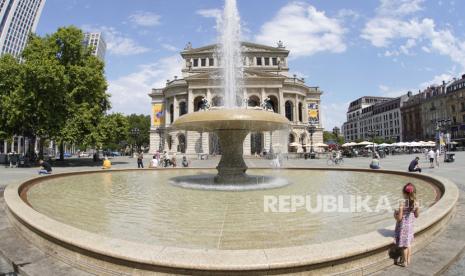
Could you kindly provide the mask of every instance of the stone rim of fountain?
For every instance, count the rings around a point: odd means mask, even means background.
[[[392,237],[385,237],[380,233],[374,232],[324,243],[280,248],[241,250],[209,250],[156,246],[150,246],[143,244],[110,238],[78,229],[56,221],[34,210],[20,197],[20,193],[27,191],[28,186],[48,178],[78,174],[99,173],[103,171],[88,171],[86,172],[66,173],[31,179],[23,183],[9,185],[6,189],[4,195],[9,218],[13,225],[28,239],[41,249],[47,251],[69,263],[82,268],[82,262],[88,263],[90,258],[96,267],[91,268],[85,267],[88,271],[99,271],[103,269],[128,269],[133,272],[134,267],[155,271],[236,271],[262,271],[279,270],[294,271],[305,267],[310,269],[330,267],[330,271],[337,271],[338,263],[347,271],[347,265],[344,260],[348,260],[360,258],[361,264],[367,265],[367,258],[376,263],[382,261],[386,262],[387,249],[392,245]],[[443,193],[441,199],[423,213],[416,223],[416,236],[417,244],[415,248],[420,247],[443,227],[447,224],[448,220],[452,214],[459,195],[458,188],[449,180],[442,178],[396,171],[373,171],[362,169],[345,169],[333,168],[328,170],[351,171],[374,173],[397,174],[418,178],[425,180],[434,185]],[[322,168],[290,168],[296,170],[322,170]],[[133,170],[112,170],[116,171],[135,171]],[[108,261],[98,260],[98,256]],[[97,259],[88,256],[97,256]],[[393,230],[392,226],[387,230]]]

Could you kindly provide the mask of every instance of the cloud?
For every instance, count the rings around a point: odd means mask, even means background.
[[[165,86],[167,79],[173,79],[173,76],[180,75],[183,63],[179,55],[174,55],[158,60],[160,61],[139,66],[138,71],[132,73],[114,80],[109,80],[109,88],[108,90],[111,95],[112,111],[117,112],[121,112],[127,114],[134,113],[135,110],[139,113],[150,114],[150,99],[148,95],[151,91],[152,88],[160,88]]]
[[[434,19],[428,18],[408,17],[421,10],[422,0],[381,0],[381,3],[377,10],[377,14],[365,24],[361,34],[362,38],[370,41],[373,46],[381,48],[391,48],[390,53],[394,53],[411,54],[410,48],[420,47],[426,53],[436,53],[444,56],[448,56],[451,60],[465,68],[465,39],[461,39],[457,36],[449,29],[439,29],[435,24]],[[394,44],[402,43],[402,41],[407,41],[397,49],[392,49]]]
[[[136,25],[146,27],[150,27],[155,26],[160,24],[160,22],[161,16],[157,14],[150,12],[139,11],[130,15],[129,18],[130,22],[131,22]]]
[[[321,105],[321,111],[322,121],[323,125],[326,130],[331,131],[336,126],[340,128],[346,120],[346,112],[349,106],[349,102],[336,102],[332,103],[325,103]]]
[[[173,51],[174,52],[178,51],[178,48],[170,44],[165,43],[164,42],[161,46],[165,49],[169,51]]]
[[[262,25],[259,33],[255,36],[255,40],[259,43],[270,45],[275,45],[277,41],[282,40],[290,51],[291,57],[308,56],[321,52],[327,52],[340,53],[346,51],[346,45],[344,42],[344,37],[345,31],[339,20],[327,16],[323,11],[319,11],[311,5],[303,2],[291,2],[280,9],[274,18]]]
[[[341,19],[350,19],[355,21],[359,19],[360,18],[360,14],[358,12],[351,9],[342,9],[337,12],[337,17]]]
[[[379,85],[379,94],[383,97],[398,97],[407,94],[408,91],[415,91],[411,89],[399,88],[401,89],[392,88],[388,86],[384,85]]]
[[[87,31],[94,32],[102,32],[107,45],[107,50],[110,54],[120,56],[125,56],[141,54],[150,51],[150,49],[140,45],[135,41],[131,38],[118,31],[114,27],[84,25],[82,28]]]
[[[197,10],[196,13],[201,16],[207,18],[214,18],[216,23],[215,28],[218,29],[220,25],[221,27],[222,17],[222,11],[219,9],[199,9],[201,10]]]

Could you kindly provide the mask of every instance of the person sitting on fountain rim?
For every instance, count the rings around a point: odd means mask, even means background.
[[[38,173],[39,173],[39,175],[47,174],[51,174],[52,173],[52,169],[51,165],[47,162],[41,159],[39,162],[39,163],[41,166],[41,168]]]
[[[189,163],[186,156],[183,156],[182,161],[182,166],[184,167],[188,167],[189,165]]]
[[[111,161],[107,158],[109,157],[105,157],[103,162],[102,169],[110,169],[112,164],[111,165]]]
[[[378,156],[375,155],[372,160],[370,164],[370,168],[373,169],[380,169],[380,164]]]
[[[419,163],[420,158],[418,157],[415,158],[415,159],[411,161],[409,166],[408,168],[409,172],[417,172],[421,173],[421,171],[422,171],[420,166]]]

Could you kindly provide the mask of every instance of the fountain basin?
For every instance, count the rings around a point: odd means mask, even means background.
[[[230,242],[219,248],[214,243],[199,241],[191,243],[169,243],[184,240],[180,238],[173,239],[168,236],[163,243],[148,240],[140,241],[118,238],[108,234],[104,235],[61,222],[35,207],[28,204],[27,194],[35,189],[47,191],[46,185],[67,185],[67,178],[76,177],[99,178],[110,174],[128,174],[127,179],[131,181],[131,174],[140,175],[141,171],[73,173],[34,179],[18,185],[11,185],[4,191],[10,220],[25,237],[45,251],[79,267],[93,272],[118,271],[133,273],[134,269],[164,272],[190,274],[212,272],[259,271],[276,273],[305,271],[309,270],[324,273],[350,271],[356,267],[360,268],[375,264],[378,269],[382,267],[380,263],[386,263],[387,250],[392,243],[392,237],[386,234],[393,230],[393,225],[382,226],[382,231],[359,232],[348,236],[341,236],[332,230],[327,236],[334,236],[334,240],[317,240],[308,244],[297,239],[290,243],[271,237],[270,241],[275,243],[265,243],[257,238],[246,238],[252,242],[240,247],[234,247],[234,235],[229,236]],[[343,169],[336,172],[347,179],[347,173],[356,172],[379,178],[403,178],[402,183],[407,179],[422,182],[421,186],[433,185],[434,190],[440,191],[440,200],[424,211],[416,224],[416,238],[415,249],[419,248],[444,226],[451,214],[458,197],[458,189],[448,180],[421,175],[414,175],[402,172],[357,170]],[[185,198],[191,198],[191,202],[182,202],[173,197],[177,210],[184,211],[198,208],[202,211],[202,201],[213,210],[216,205],[201,192],[193,190],[199,197],[194,199],[188,194]],[[211,192],[216,197],[217,204],[225,203],[224,199],[229,197],[242,198],[246,201],[249,192],[227,192],[223,193]],[[264,194],[296,193],[297,186],[291,185],[274,190],[267,190]],[[108,227],[110,229],[119,223],[130,228],[132,216],[123,216],[130,221],[122,221],[112,218]],[[327,173],[327,170],[289,169],[289,174],[310,173]],[[99,186],[120,195],[118,185],[104,184]],[[177,213],[173,218],[182,233],[184,223]],[[203,219],[190,216],[190,225],[203,225]],[[183,194],[189,190],[170,186],[174,194]],[[249,231],[242,226],[233,230],[237,233]],[[259,220],[251,220],[249,230],[254,224],[262,225]],[[160,170],[171,175],[180,170]],[[140,189],[136,192],[141,195],[147,194],[145,190]],[[196,235],[209,232],[197,229]],[[276,231],[279,227],[271,225],[269,229]],[[78,213],[86,210],[75,208]],[[99,203],[111,209],[111,205]],[[145,171],[141,174],[152,173],[154,171]],[[233,215],[237,214],[236,210],[232,207]],[[183,205],[192,207],[184,210]],[[115,208],[115,212],[121,211],[121,208]],[[263,211],[256,209],[255,213]],[[165,193],[162,197],[170,196]],[[171,206],[164,206],[169,210]],[[295,227],[294,223],[289,230]]]

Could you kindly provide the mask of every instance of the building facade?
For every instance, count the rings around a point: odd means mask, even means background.
[[[0,0],[0,56],[4,54],[10,54],[16,57],[19,57],[26,45],[28,37],[31,32],[35,32],[41,13],[45,3],[45,0]]]
[[[93,55],[98,57],[99,58],[103,61],[105,58],[106,48],[107,48],[105,40],[102,34],[103,33],[85,33],[84,35],[84,39],[83,44],[87,47],[91,47],[92,49],[92,53]]]
[[[370,129],[373,124],[373,120],[372,116],[373,112],[372,106],[378,103],[393,100],[393,98],[381,97],[364,96],[350,103],[348,110],[346,114],[347,120],[342,127],[342,132],[344,135],[344,137],[347,142],[352,141],[361,140],[366,138]]]
[[[463,144],[465,143],[465,73],[461,78],[461,79],[453,81],[446,89],[447,98],[446,102],[452,123],[451,126],[451,140]]]
[[[246,100],[248,108],[258,108],[267,99],[271,104],[273,111],[287,117],[291,123],[290,133],[252,133],[247,136],[244,142],[244,155],[258,154],[269,150],[284,152],[304,152],[310,150],[310,136],[306,128],[311,124],[316,126],[316,131],[313,135],[313,143],[323,143],[323,130],[320,115],[320,98],[322,91],[317,87],[309,87],[303,79],[289,75],[288,60],[289,51],[280,43],[275,47],[243,42],[242,46],[244,70],[243,93],[237,96],[237,102],[242,104]],[[213,107],[222,106],[223,101],[220,68],[220,61],[217,56],[216,45],[194,48],[189,43],[181,54],[184,64],[181,77],[174,76],[174,80],[168,80],[165,87],[152,90],[150,94],[152,106],[152,121],[150,137],[150,153],[163,150],[191,155],[203,153],[217,154],[221,152],[215,134],[207,133],[173,130],[171,125],[178,117],[191,112],[202,112],[202,102],[205,98]]]

